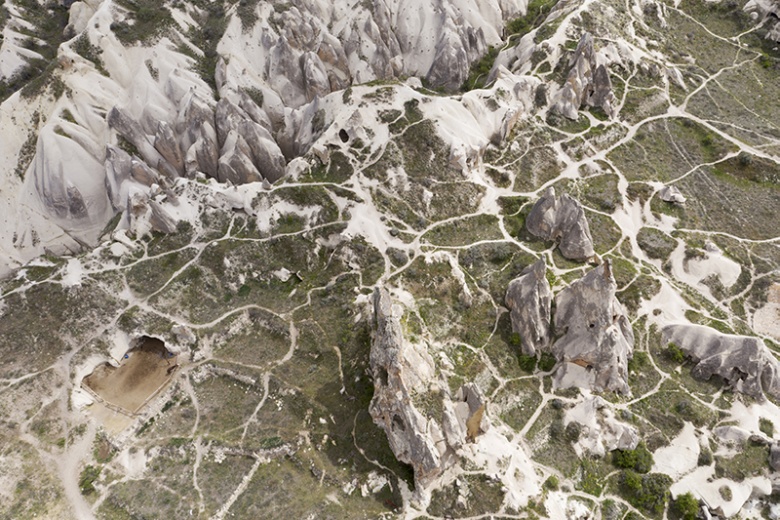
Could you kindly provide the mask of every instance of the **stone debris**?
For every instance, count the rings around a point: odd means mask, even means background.
[[[506,293],[505,302],[510,311],[513,332],[520,336],[521,350],[524,355],[533,356],[539,351],[547,350],[551,342],[551,313],[552,291],[546,276],[546,264],[543,257],[535,263],[525,268],[520,276],[510,282]]]
[[[589,396],[567,411],[564,425],[574,422],[580,425],[580,435],[574,447],[581,457],[586,453],[596,457],[604,457],[606,453],[617,449],[622,450],[635,450],[639,442],[639,436],[636,428],[616,419],[613,411],[606,400],[599,396]]]
[[[526,220],[526,227],[531,234],[546,240],[560,240],[559,247],[561,254],[565,257],[572,260],[583,261],[589,260],[595,256],[593,241],[583,207],[577,200],[565,194],[556,198],[554,187],[549,187],[533,207]]]
[[[704,325],[668,325],[662,330],[664,342],[676,345],[696,363],[691,372],[694,377],[708,381],[713,375],[721,378],[733,389],[762,401],[767,394],[780,399],[780,363],[769,351],[760,338],[723,334]]]
[[[634,340],[631,324],[622,306],[615,296],[617,285],[611,271],[611,263],[607,260],[562,291],[556,296],[555,331],[565,334],[553,344],[552,352],[561,364],[556,373],[556,384],[560,387],[581,386],[588,387],[595,391],[612,391],[623,394],[629,394],[627,362],[632,355]]]

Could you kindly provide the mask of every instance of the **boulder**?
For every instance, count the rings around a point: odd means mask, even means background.
[[[561,254],[568,259],[583,261],[591,259],[595,256],[595,252],[588,222],[581,204],[576,200],[565,194],[557,198],[553,187],[549,187],[533,207],[526,220],[526,227],[531,234],[546,240],[560,240],[559,247]]]
[[[667,185],[662,188],[659,192],[659,198],[666,202],[673,203],[677,203],[681,204],[686,202],[686,198],[682,194],[676,186],[671,186]]]
[[[560,387],[574,386],[587,387],[595,391],[612,391],[623,394],[629,394],[627,362],[632,355],[634,340],[631,324],[622,306],[615,296],[617,285],[611,271],[611,263],[607,260],[562,291],[556,296],[555,331],[564,334],[554,343],[552,350],[560,365],[556,373],[556,384]]]
[[[505,302],[510,311],[513,332],[520,336],[522,354],[531,356],[536,355],[537,351],[548,349],[551,341],[551,313],[552,291],[546,277],[546,264],[544,258],[524,269],[520,276],[510,282],[506,293]]]
[[[691,372],[694,377],[706,380],[715,375],[724,380],[730,388],[762,401],[766,393],[776,398],[780,398],[780,363],[770,352],[760,338],[725,334],[705,326],[687,325],[670,325],[663,328],[662,332],[664,341],[678,346],[695,364]]]

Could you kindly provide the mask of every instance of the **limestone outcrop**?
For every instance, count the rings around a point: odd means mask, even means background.
[[[766,393],[780,399],[780,363],[768,350],[760,338],[723,334],[709,327],[685,324],[687,325],[669,325],[662,330],[664,341],[677,345],[690,358],[696,363],[691,372],[694,377],[706,380],[716,376],[723,379],[727,385],[737,391],[763,401]]]
[[[622,306],[615,296],[617,285],[611,271],[611,263],[606,261],[559,293],[556,298],[556,310],[554,322],[556,332],[564,334],[553,345],[552,352],[560,363],[556,373],[556,384],[561,387],[577,386],[590,388],[595,391],[612,391],[623,394],[629,394],[627,362],[632,355],[634,340],[631,324]]]
[[[506,293],[505,302],[510,311],[513,332],[520,336],[522,354],[532,356],[539,351],[548,349],[551,341],[551,313],[552,291],[546,276],[546,264],[543,258],[524,269],[520,276],[510,282]]]
[[[568,259],[584,261],[594,257],[595,252],[588,222],[580,202],[565,194],[557,198],[553,187],[549,187],[533,207],[526,220],[526,227],[531,234],[546,240],[559,240],[559,248],[562,255]]]
[[[579,119],[578,111],[583,105],[601,108],[611,118],[616,115],[616,98],[613,92],[609,73],[603,64],[599,65],[593,43],[593,36],[586,32],[582,36],[574,54],[573,63],[565,83],[559,94],[553,107],[555,111],[570,119]]]

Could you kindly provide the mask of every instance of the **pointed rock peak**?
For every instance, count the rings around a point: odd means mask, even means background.
[[[588,222],[581,204],[575,199],[565,194],[556,199],[554,189],[550,186],[533,207],[526,220],[526,227],[530,233],[545,240],[560,240],[559,247],[562,255],[568,259],[580,261],[587,261],[595,256],[595,252]]]
[[[563,387],[574,386],[585,387],[597,391],[612,391],[629,394],[627,362],[632,355],[634,340],[631,325],[622,306],[615,296],[617,285],[612,275],[609,260],[600,265],[559,293],[556,299],[555,331],[564,331],[564,335],[553,344],[553,353],[559,361],[563,361],[556,375],[556,384]]]
[[[510,282],[506,292],[505,302],[510,311],[513,333],[519,336],[521,350],[523,354],[533,356],[540,350],[548,350],[551,340],[551,313],[552,291],[546,277],[546,261],[542,259],[525,268],[519,277]]]

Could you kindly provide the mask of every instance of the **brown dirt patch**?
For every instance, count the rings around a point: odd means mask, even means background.
[[[128,351],[117,368],[108,362],[99,366],[81,383],[109,404],[118,407],[126,413],[135,414],[149,399],[168,383],[175,373],[177,365],[177,357],[168,351],[160,339],[144,337],[138,346]]]

